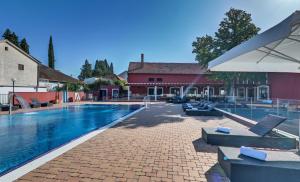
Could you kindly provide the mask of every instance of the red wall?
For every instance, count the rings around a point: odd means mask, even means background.
[[[60,103],[62,100],[63,92],[16,92],[15,94],[22,97],[29,103],[32,103],[31,98],[35,98],[39,100],[41,102],[45,102],[54,101],[58,99]],[[70,98],[72,98],[73,102],[75,99],[75,92],[68,92],[69,99]],[[83,100],[85,96],[84,92],[78,92],[80,96],[81,100]],[[15,103],[19,103],[16,101],[15,99]]]
[[[185,74],[187,75],[179,74],[147,74],[129,73],[128,76],[128,83],[155,83],[153,82],[149,82],[148,79],[151,78],[162,78],[163,80],[162,84],[163,83],[187,83],[185,84],[194,83],[202,84],[215,83],[223,83],[219,81],[208,80],[207,77],[207,76],[199,74],[200,75],[190,74]]]
[[[271,98],[291,99],[300,99],[300,74],[296,73],[268,73],[268,80],[270,87],[270,92]]]

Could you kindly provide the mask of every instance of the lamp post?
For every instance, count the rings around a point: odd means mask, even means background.
[[[12,78],[11,81],[12,81],[13,89],[12,103],[14,106],[14,100],[15,90],[15,86],[16,78]]]

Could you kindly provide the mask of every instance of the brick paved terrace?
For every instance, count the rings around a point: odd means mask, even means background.
[[[165,104],[152,104],[149,109],[144,110],[69,151],[40,167],[22,177],[17,181],[39,181],[43,182],[52,181],[136,181],[229,181],[220,167],[217,162],[217,147],[205,144],[201,138],[201,127],[216,126],[220,124],[224,124],[231,127],[245,127],[227,118],[205,117],[186,117],[181,109],[181,105]]]

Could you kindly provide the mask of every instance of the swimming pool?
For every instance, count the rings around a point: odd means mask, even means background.
[[[81,136],[104,126],[141,108],[141,105],[99,105],[90,104],[84,105],[70,106],[62,108],[35,112],[0,116],[0,176],[32,160]]]
[[[231,113],[236,114],[249,119],[256,121],[263,118],[265,116],[269,114],[278,115],[288,118],[288,119],[277,127],[276,128],[294,135],[299,136],[299,127],[300,111],[295,110],[291,111],[285,108],[281,108],[279,109],[275,108],[261,107],[250,107],[238,108],[240,107],[234,108],[236,107],[218,107],[221,109]]]

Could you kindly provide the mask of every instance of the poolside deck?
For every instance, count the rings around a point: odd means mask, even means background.
[[[229,181],[225,176],[223,171],[217,163],[217,148],[204,143],[201,138],[201,127],[216,126],[222,123],[227,126],[236,127],[246,127],[226,118],[202,117],[188,117],[184,115],[180,105],[166,104],[154,104],[148,109],[142,111],[82,144],[78,146],[22,177],[17,181],[41,181],[45,182],[50,181],[108,181]]]

